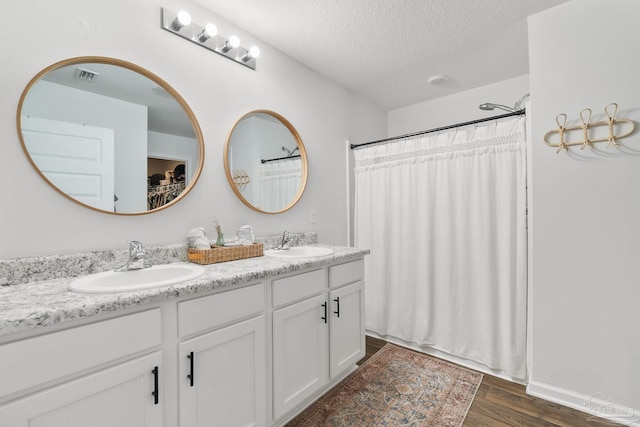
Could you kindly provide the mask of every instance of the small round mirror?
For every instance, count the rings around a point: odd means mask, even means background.
[[[307,179],[307,156],[302,140],[292,124],[279,114],[268,110],[257,110],[248,113],[239,119],[230,131],[225,146],[224,161],[227,178],[233,190],[243,203],[255,211],[266,213],[278,213],[286,211],[295,205],[303,194]]]
[[[39,73],[29,82],[20,99],[17,116],[18,131],[23,148],[34,168],[54,189],[74,201],[92,209],[113,214],[136,215],[158,211],[172,205],[184,197],[197,181],[203,165],[204,147],[201,130],[193,113],[182,97],[170,86],[156,75],[134,64],[113,58],[97,57],[79,57],[53,64]]]

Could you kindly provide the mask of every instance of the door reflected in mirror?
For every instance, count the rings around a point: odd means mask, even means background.
[[[168,207],[185,196],[198,179],[203,165],[204,147],[201,130],[189,106],[175,90],[159,77],[137,65],[112,58],[96,57],[81,57],[63,61],[46,68],[33,78],[23,93],[18,110],[18,130],[24,150],[33,166],[44,179],[60,193],[89,208],[105,212],[129,215],[144,214]]]
[[[307,178],[307,156],[302,140],[292,124],[279,114],[268,110],[256,110],[245,115],[236,122],[230,132],[225,145],[225,172],[232,189],[242,202],[252,209],[265,213],[278,213],[286,211],[296,204],[304,192]]]

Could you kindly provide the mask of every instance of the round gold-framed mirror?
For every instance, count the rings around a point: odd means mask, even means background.
[[[293,125],[280,114],[269,110],[254,110],[238,119],[228,134],[224,149],[224,163],[226,176],[233,191],[244,204],[255,211],[272,214],[284,212],[292,208],[300,199],[306,186],[308,170],[307,155],[302,139]]]
[[[48,66],[32,78],[22,93],[17,110],[17,128],[20,141],[29,161],[42,178],[58,192],[73,201],[92,210],[119,215],[140,215],[159,211],[177,203],[192,189],[201,173],[204,162],[204,144],[201,129],[193,112],[181,95],[165,81],[145,68],[120,59],[96,56],[84,56],[64,60]]]

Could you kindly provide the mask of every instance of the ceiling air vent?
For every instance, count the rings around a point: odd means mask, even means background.
[[[76,71],[75,76],[79,79],[89,82],[91,82],[100,74],[97,72],[93,71],[80,67],[78,67]]]

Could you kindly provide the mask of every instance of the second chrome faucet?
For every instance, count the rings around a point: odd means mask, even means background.
[[[277,247],[273,249],[278,250],[286,250],[290,248],[291,240],[291,239],[290,235],[288,231],[284,231],[280,245]]]

